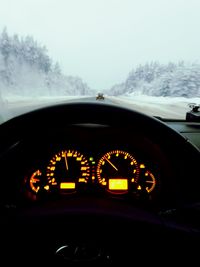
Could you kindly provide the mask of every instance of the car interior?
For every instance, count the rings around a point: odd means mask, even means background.
[[[171,120],[152,117],[130,109],[98,101],[96,102],[74,102],[52,105],[32,111],[9,120],[0,125],[0,154],[1,186],[0,200],[1,216],[1,260],[4,266],[11,266],[13,262],[22,266],[36,265],[75,266],[139,266],[143,264],[151,264],[158,266],[176,263],[186,263],[190,266],[198,265],[199,257],[200,227],[200,125],[198,121],[186,120]]]

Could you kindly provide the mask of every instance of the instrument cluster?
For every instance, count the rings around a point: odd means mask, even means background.
[[[117,196],[121,197],[130,196],[136,199],[152,199],[159,187],[159,175],[155,168],[146,162],[140,160],[133,154],[128,151],[121,149],[116,149],[110,150],[97,157],[83,153],[76,149],[68,149],[64,148],[59,150],[51,156],[43,166],[33,168],[31,172],[26,175],[24,179],[26,197],[32,200],[37,200],[44,197],[57,196],[69,196],[75,194],[93,193],[98,194],[98,192],[112,196]]]

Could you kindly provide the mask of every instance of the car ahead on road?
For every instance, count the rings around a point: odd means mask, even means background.
[[[96,97],[96,100],[104,100],[105,98],[103,93],[98,93]]]
[[[191,267],[199,259],[200,225],[199,193],[200,183],[199,175],[200,157],[198,146],[200,147],[200,130],[199,123],[167,120],[163,121],[129,109],[103,103],[83,103],[74,102],[66,104],[54,105],[36,110],[16,117],[0,125],[0,154],[1,188],[0,200],[1,206],[0,234],[1,238],[1,260],[11,267],[13,259],[23,267],[28,263],[60,266],[115,266],[120,263],[126,266],[149,263],[149,259],[153,261],[154,266],[160,266],[161,262],[168,264],[172,262],[189,263]],[[194,143],[188,140],[194,133],[196,137]],[[184,136],[178,130],[189,135]]]

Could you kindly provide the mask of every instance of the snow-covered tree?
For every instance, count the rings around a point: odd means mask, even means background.
[[[171,62],[167,64],[160,64],[157,62],[148,63],[144,65],[141,65],[134,69],[129,73],[128,77],[125,82],[119,85],[115,85],[110,89],[109,94],[115,95],[130,94],[143,94],[153,96],[169,96],[176,97],[180,96],[185,97],[200,97],[200,64],[187,64],[183,61],[176,63]]]
[[[76,77],[67,76],[63,74],[58,63],[54,63],[52,59],[50,58],[46,47],[38,44],[33,38],[32,36],[20,37],[16,34],[12,36],[8,35],[6,28],[5,27],[0,37],[0,93],[2,96],[15,94],[14,95],[38,96],[43,95],[79,95],[90,94],[94,93],[90,89],[80,78]]]

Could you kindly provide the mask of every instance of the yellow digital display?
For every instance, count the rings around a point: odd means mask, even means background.
[[[109,179],[109,186],[108,184],[109,190],[128,190],[128,180],[126,179]]]
[[[75,183],[71,182],[64,182],[60,183],[60,189],[75,189]]]

